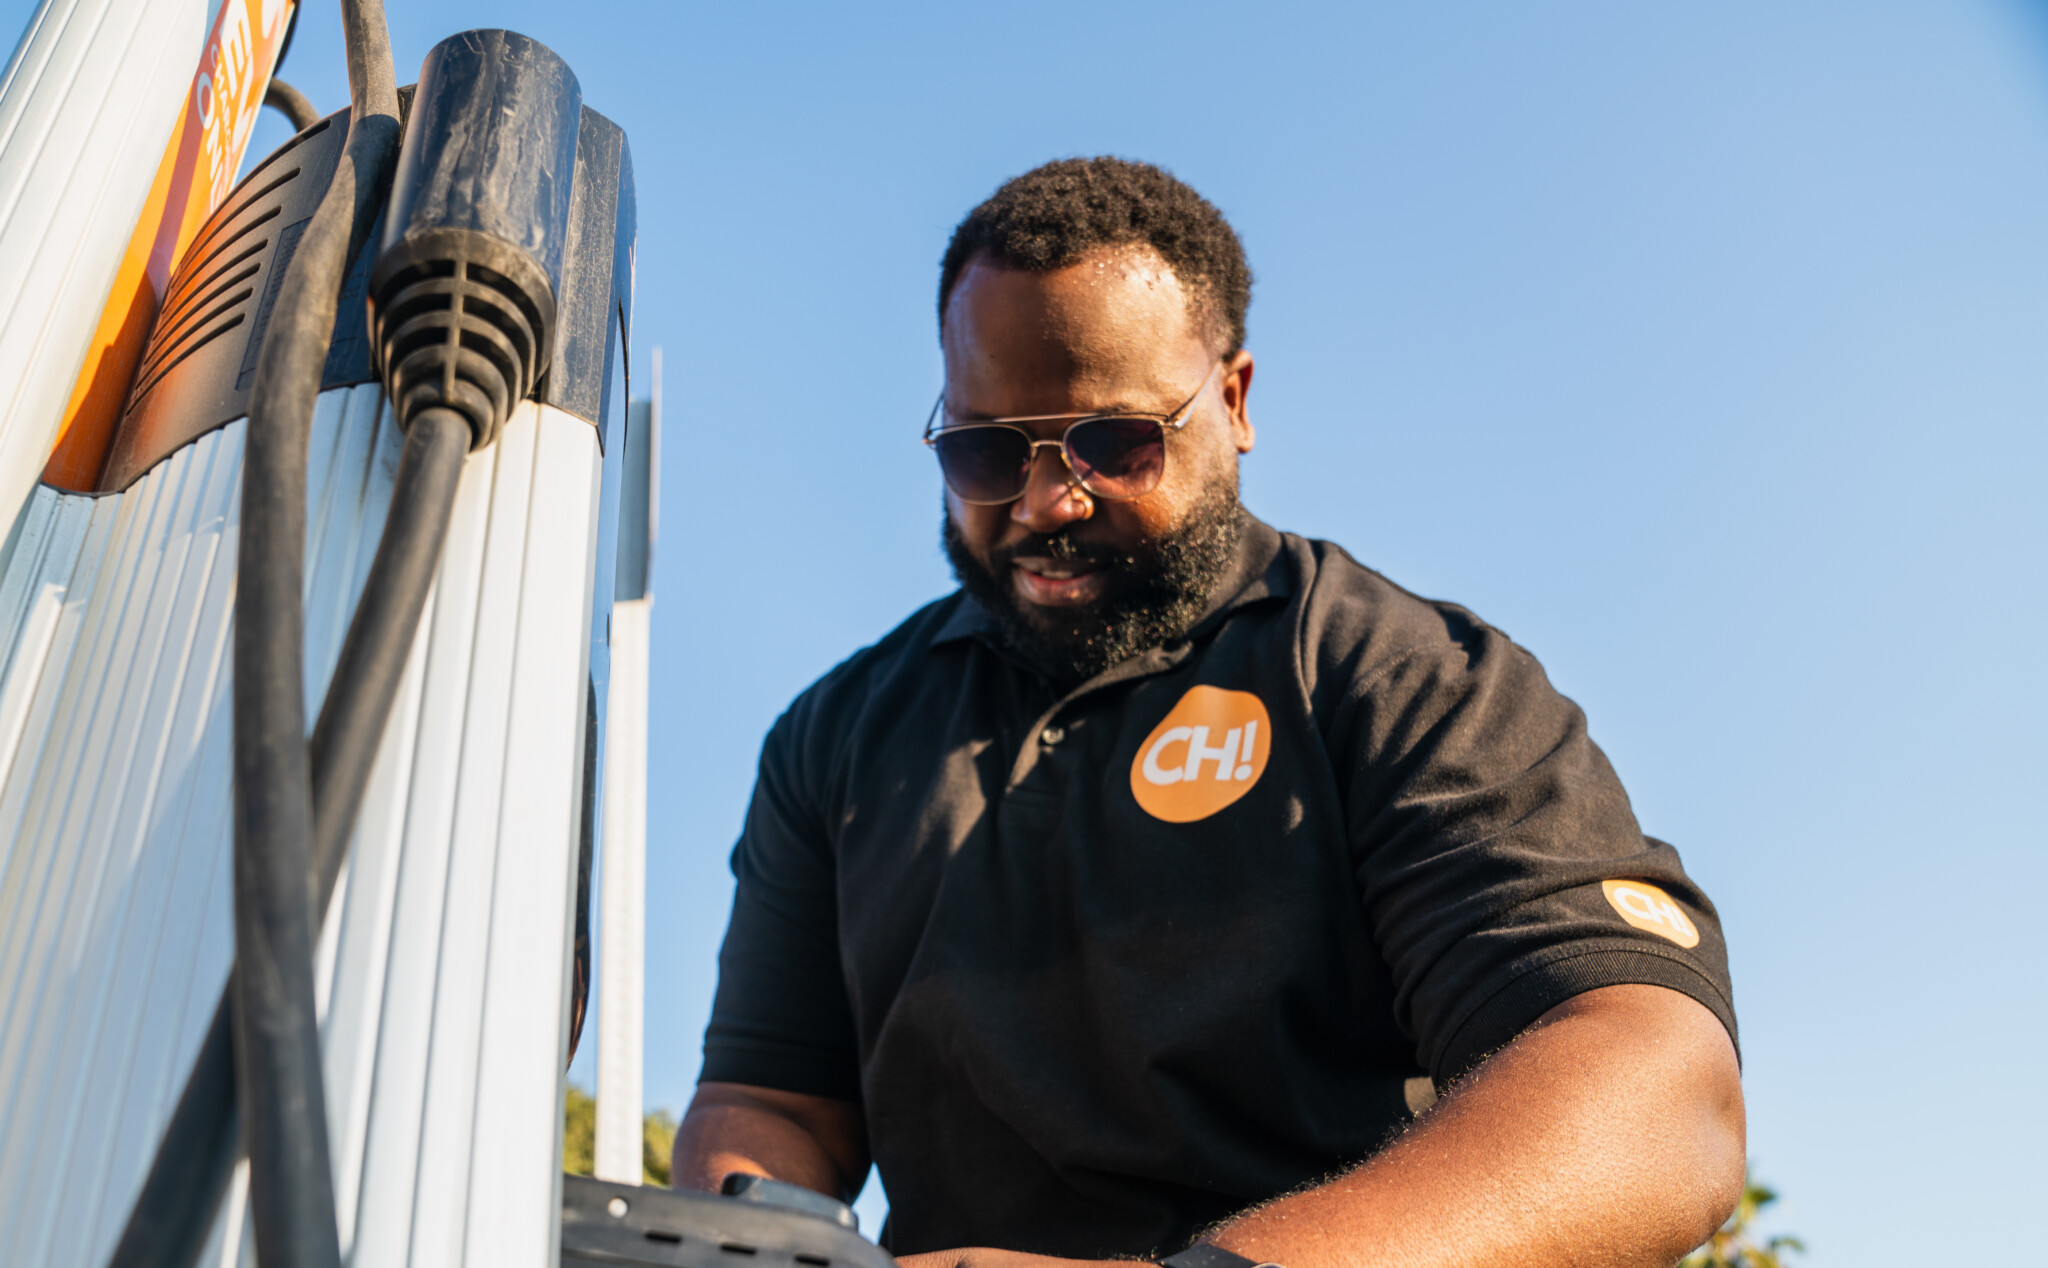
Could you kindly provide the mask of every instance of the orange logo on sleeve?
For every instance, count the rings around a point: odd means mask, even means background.
[[[1259,780],[1270,758],[1270,719],[1261,699],[1250,693],[1203,685],[1191,688],[1140,745],[1130,772],[1131,791],[1141,808],[1158,819],[1178,823],[1196,821],[1217,812],[1244,796]]]
[[[1701,939],[1698,929],[1674,900],[1663,890],[1646,882],[1630,880],[1606,880],[1601,885],[1609,902],[1626,923],[1634,927],[1660,936],[1685,948],[1695,947]]]

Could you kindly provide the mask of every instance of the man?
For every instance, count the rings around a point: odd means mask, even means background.
[[[945,546],[961,585],[809,688],[771,730],[734,868],[738,884],[699,1090],[676,1139],[676,1183],[714,1189],[731,1172],[768,1175],[846,1197],[878,1163],[892,1205],[886,1245],[917,1268],[1172,1256],[1175,1268],[1360,1264],[1672,1264],[1732,1210],[1744,1174],[1743,1116],[1725,952],[1715,914],[1668,846],[1643,836],[1610,766],[1532,657],[1462,608],[1412,597],[1329,544],[1274,532],[1239,506],[1236,463],[1253,445],[1244,321],[1251,279],[1236,235],[1213,206],[1159,168],[1106,158],[1054,162],[1010,182],[960,224],[945,255],[938,299],[947,384],[928,430],[945,481]]]

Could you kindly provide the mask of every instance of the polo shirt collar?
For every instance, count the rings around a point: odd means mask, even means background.
[[[1212,595],[1210,605],[1186,636],[1188,641],[1205,636],[1236,610],[1264,600],[1287,597],[1292,593],[1293,579],[1285,561],[1280,533],[1259,519],[1248,516],[1236,557]],[[933,636],[931,646],[977,637],[1000,649],[1003,641],[997,622],[974,598],[961,590],[952,614]]]

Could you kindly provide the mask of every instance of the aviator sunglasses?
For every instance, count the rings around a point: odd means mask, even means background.
[[[936,452],[946,486],[963,502],[975,505],[1002,505],[1024,494],[1039,447],[1055,447],[1072,476],[1087,493],[1103,500],[1131,500],[1152,491],[1159,484],[1166,463],[1165,434],[1181,429],[1222,365],[1217,363],[1189,399],[1169,415],[1129,412],[1039,415],[957,420],[944,413],[945,396],[943,390],[928,419],[922,441]],[[1020,424],[1054,422],[1072,420],[1057,440],[1038,440]]]

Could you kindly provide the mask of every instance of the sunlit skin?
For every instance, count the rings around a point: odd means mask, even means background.
[[[1164,414],[1179,408],[1215,368],[1221,350],[1175,273],[1149,248],[1098,252],[1071,266],[1042,275],[1001,268],[976,259],[963,272],[949,301],[942,331],[949,411],[957,417],[995,417],[1128,411]],[[1253,447],[1255,435],[1245,407],[1254,369],[1251,354],[1240,351],[1226,359],[1214,383],[1202,392],[1186,425],[1167,437],[1167,463],[1158,488],[1136,499],[1113,501],[1091,497],[1072,477],[1056,449],[1040,448],[1025,494],[1005,506],[976,506],[946,495],[947,508],[973,555],[988,569],[996,549],[1078,524],[1073,536],[1123,549],[1165,537],[1181,524],[1196,496]],[[1015,559],[1010,580],[1025,612],[1090,603],[1103,595],[1099,568],[1040,556]],[[1036,438],[1058,440],[1066,421],[1023,424]]]
[[[1648,984],[1596,988],[1557,1005],[1448,1092],[1407,1133],[1371,1159],[1316,1187],[1259,1205],[1203,1235],[1205,1242],[1294,1268],[1484,1265],[1669,1265],[1704,1239],[1734,1207],[1745,1169],[1744,1110],[1734,1045],[1714,1015],[1687,995]],[[1043,276],[971,263],[953,295],[942,329],[950,404],[956,413],[1003,416],[1128,409],[1165,414],[1184,402],[1223,353],[1172,271],[1148,251],[1103,252]],[[986,567],[1002,548],[1073,524],[1081,538],[1123,548],[1173,532],[1199,493],[1253,447],[1246,405],[1253,359],[1241,352],[1229,357],[1186,428],[1169,437],[1166,473],[1155,492],[1123,503],[1094,499],[1075,486],[1055,452],[1041,448],[1025,495],[1006,506],[969,506],[948,495],[948,508],[972,552]],[[702,1083],[674,1142],[673,1177],[677,1186],[714,1191],[734,1171],[785,1179],[849,1201],[869,1170],[868,1142],[859,1104],[760,1087]],[[1010,577],[1024,611],[1047,614],[1101,597],[1102,577],[1067,560],[1019,557]],[[905,1268],[1066,1268],[1123,1262],[1066,1260],[1001,1249],[970,1247],[901,1256]],[[1053,440],[1065,424],[1049,423],[1036,434]]]

